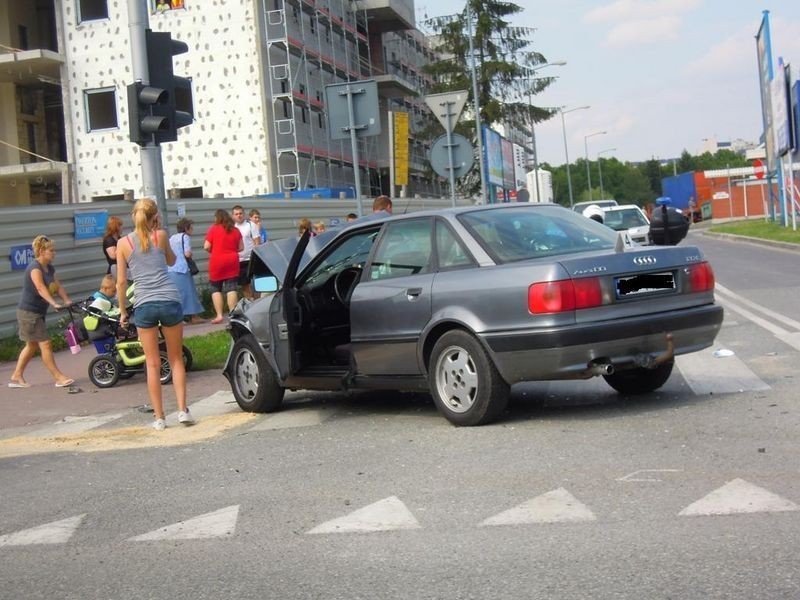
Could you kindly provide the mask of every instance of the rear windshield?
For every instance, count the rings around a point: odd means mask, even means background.
[[[642,212],[635,207],[620,209],[606,210],[604,214],[604,224],[613,229],[619,231],[625,230],[636,227],[648,226],[649,224]]]
[[[605,226],[572,211],[558,206],[519,205],[512,208],[507,206],[461,214],[458,218],[487,252],[496,262],[501,263],[611,248],[615,245],[617,234]]]

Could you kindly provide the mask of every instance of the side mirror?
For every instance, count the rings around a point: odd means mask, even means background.
[[[253,279],[253,286],[255,291],[261,293],[275,293],[278,289],[278,281],[276,277],[272,276],[260,276]]]

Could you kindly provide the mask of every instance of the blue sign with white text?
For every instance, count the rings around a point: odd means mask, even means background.
[[[98,210],[96,211],[82,211],[74,213],[74,227],[75,229],[74,238],[76,242],[81,241],[97,239],[101,239],[104,235],[109,213],[105,210]]]
[[[34,259],[33,249],[29,243],[25,245],[14,246],[10,247],[10,254],[9,256],[12,270],[25,270]]]

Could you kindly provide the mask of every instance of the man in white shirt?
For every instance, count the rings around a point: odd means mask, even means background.
[[[235,225],[242,235],[244,249],[239,254],[239,272],[238,283],[242,288],[243,296],[249,299],[254,299],[251,289],[250,280],[248,274],[250,257],[252,252],[253,247],[260,243],[260,230],[253,226],[251,222],[245,219],[245,213],[244,208],[240,205],[235,205],[232,209],[232,217]]]

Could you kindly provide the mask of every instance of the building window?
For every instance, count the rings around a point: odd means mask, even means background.
[[[290,103],[288,102],[282,102],[284,118],[290,118]]]
[[[308,123],[308,109],[305,107],[301,107],[301,119],[303,123]]]
[[[160,14],[170,10],[185,9],[185,4],[184,0],[149,0],[151,12],[155,14]]]
[[[312,16],[310,20],[310,31],[312,34],[316,33],[316,21],[315,17]]]
[[[325,128],[325,121],[322,113],[317,113],[318,119],[318,123],[319,129],[324,130]]]
[[[87,129],[89,132],[94,131],[112,129],[118,127],[116,104],[116,93],[115,88],[99,88],[101,89],[85,90],[84,93],[85,107],[87,119]]]
[[[105,19],[109,19],[107,0],[78,0],[78,22],[81,23],[87,21]]]

